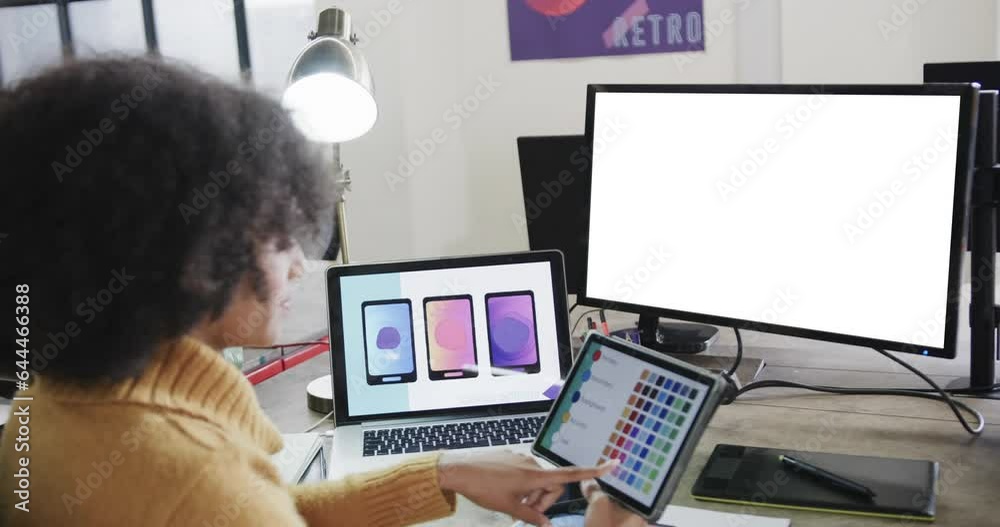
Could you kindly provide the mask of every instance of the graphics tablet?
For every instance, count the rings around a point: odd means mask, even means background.
[[[610,460],[618,460],[619,466],[611,473],[598,480],[604,492],[631,510],[650,520],[659,518],[670,499],[697,443],[719,403],[725,384],[720,376],[622,340],[592,332],[588,337],[564,385],[533,446],[535,454],[559,466],[595,466]]]
[[[718,444],[691,491],[696,500],[826,512],[875,517],[931,522],[935,519],[936,507],[935,483],[939,480],[939,464],[933,461],[864,456],[723,444]],[[867,487],[876,495],[870,497],[843,490],[806,472],[790,468],[780,461],[780,456],[789,456]]]

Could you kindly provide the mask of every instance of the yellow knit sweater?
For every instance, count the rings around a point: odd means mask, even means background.
[[[446,516],[454,511],[454,493],[441,491],[437,483],[437,456],[428,456],[393,469],[351,477],[343,481],[288,487],[282,484],[269,456],[281,448],[281,435],[261,411],[251,385],[239,371],[224,361],[219,353],[195,340],[185,339],[160,351],[139,378],[121,383],[87,387],[53,382],[42,374],[23,395],[35,400],[13,407],[15,412],[29,405],[30,451],[18,446],[16,415],[6,427],[0,461],[0,526],[150,526],[235,527],[258,526],[392,526],[416,523]],[[30,501],[26,504],[16,494],[21,457],[28,459]]]

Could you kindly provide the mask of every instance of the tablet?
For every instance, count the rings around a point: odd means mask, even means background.
[[[559,466],[594,466],[609,460],[618,460],[620,464],[613,472],[601,478],[598,483],[606,493],[629,509],[650,520],[658,519],[668,503],[692,454],[699,439],[719,404],[724,388],[724,381],[720,376],[623,340],[591,332],[584,343],[580,353],[533,446],[535,454]]]

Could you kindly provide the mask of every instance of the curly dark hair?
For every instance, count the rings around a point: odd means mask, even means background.
[[[257,257],[264,244],[276,242],[279,248],[333,231],[331,206],[338,193],[316,146],[302,137],[278,103],[261,94],[227,83],[183,65],[158,59],[118,57],[72,62],[23,81],[0,96],[0,143],[4,150],[0,190],[0,274],[4,304],[16,294],[14,284],[29,285],[31,370],[69,380],[122,379],[141,373],[150,357],[161,344],[190,332],[200,320],[218,318],[230,302],[240,281],[249,276],[262,298],[267,292]]]

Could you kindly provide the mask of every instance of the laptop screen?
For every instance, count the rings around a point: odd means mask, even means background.
[[[346,385],[347,417],[357,417],[548,401],[561,377],[558,323],[566,324],[565,303],[556,301],[553,280],[552,261],[527,262],[424,269],[393,269],[386,273],[386,265],[369,266],[373,272],[366,274],[362,265],[331,278],[331,302],[339,301],[339,309],[331,309],[331,324],[336,324],[335,313],[339,313],[339,328],[331,328],[331,335],[342,334],[344,374],[335,378]]]

